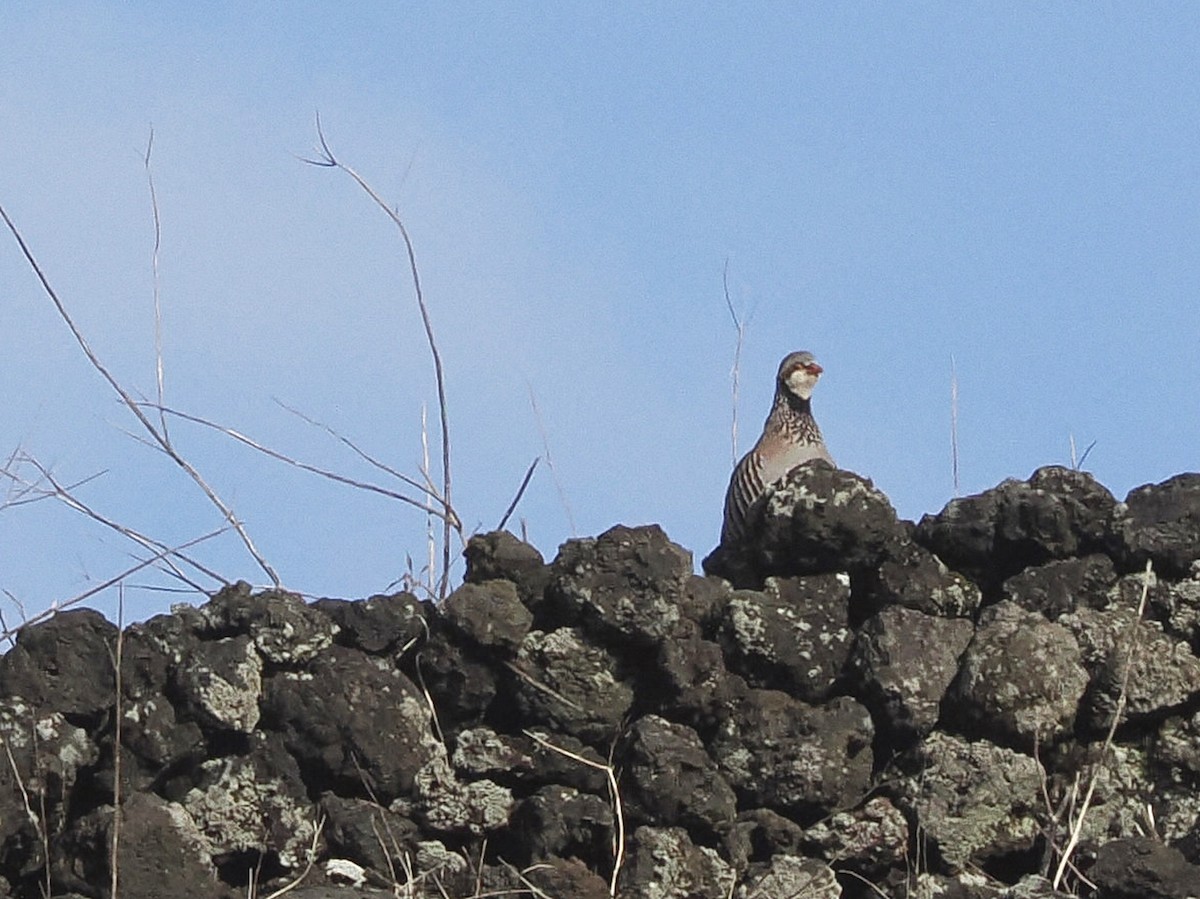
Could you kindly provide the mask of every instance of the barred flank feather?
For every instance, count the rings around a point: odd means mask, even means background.
[[[734,469],[726,495],[721,539],[722,543],[741,542],[745,537],[746,520],[750,509],[768,486],[780,480],[796,467],[812,459],[822,459],[834,464],[811,412],[810,402],[807,396],[821,371],[810,353],[794,353],[786,357],[780,367],[773,404],[760,437],[752,450],[743,457]],[[805,396],[797,396],[788,386],[788,374],[794,372],[797,365],[805,367],[812,375],[807,384],[803,385]]]
[[[740,460],[734,471],[726,496],[721,542],[740,541],[744,535],[745,521],[749,508],[765,488],[762,477],[762,458],[757,446]]]

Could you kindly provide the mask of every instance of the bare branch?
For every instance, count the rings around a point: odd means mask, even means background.
[[[436,501],[445,508],[445,504],[439,492],[426,475],[423,483],[391,467],[367,453],[352,441],[328,425],[310,417],[303,412],[284,403],[277,398],[273,398],[275,403],[307,423],[324,431],[346,446],[367,463],[406,484],[422,492],[431,494]],[[456,523],[455,528],[461,527],[461,523]]]
[[[571,505],[569,501],[551,454],[546,429],[532,384],[527,379],[526,384],[529,395],[531,406],[543,446],[543,454],[551,471],[551,475],[571,529],[572,536],[578,535]]]
[[[452,509],[452,488],[450,440],[444,373],[441,357],[432,326],[429,312],[423,293],[414,247],[406,227],[400,217],[355,170],[337,160],[323,133],[319,115],[315,118],[320,147],[319,160],[305,160],[311,164],[339,169],[349,175],[389,218],[397,228],[406,249],[412,283],[434,365],[441,423],[443,488],[442,498],[448,511]],[[443,564],[438,595],[443,598],[446,593],[450,563],[450,541],[452,525],[449,517],[444,517],[443,550]]]
[[[47,491],[47,497],[52,496],[79,513],[131,540],[150,552],[161,552],[169,549],[167,545],[106,517],[77,498],[73,491],[75,485],[68,487],[61,486],[51,472],[34,457],[26,455],[24,460],[39,472],[40,477],[50,485],[53,490]],[[171,558],[177,558],[222,585],[228,585],[229,581],[197,561],[182,553],[169,555],[163,559],[170,573],[191,587],[197,592],[204,593],[203,587],[185,576],[172,562]],[[90,478],[77,483],[86,483]]]
[[[1141,625],[1147,602],[1153,570],[1153,561],[1148,559],[1143,575],[1143,584],[1139,602],[1132,622],[1117,700],[1110,725],[1100,749],[1100,753],[1078,812],[1075,816],[1067,844],[1062,851],[1051,887],[1057,890],[1068,867],[1071,863],[1071,857],[1080,839],[1085,821],[1093,799],[1095,789],[1100,778],[1099,771],[1105,764],[1128,701],[1128,686],[1142,634]]]
[[[182,551],[226,532],[230,527],[223,527],[174,547],[169,548],[105,581],[63,602],[54,604],[49,608],[25,621],[17,627],[0,632],[0,639],[6,639],[15,634],[25,627],[35,624],[52,617],[62,610],[74,606],[122,581],[131,575],[152,565],[169,555],[176,555]]]
[[[201,417],[166,407],[163,411],[167,414],[217,431],[267,456],[300,469],[346,485],[382,495],[413,506],[444,521],[451,521],[456,529],[459,525],[458,519],[451,510],[440,510],[428,504],[380,486],[350,478],[292,458],[276,450],[270,448],[235,430]]]
[[[725,302],[736,331],[736,339],[733,363],[731,372],[732,388],[731,452],[732,456],[732,464],[736,466],[739,458],[738,447],[738,418],[740,375],[740,358],[743,345],[747,323],[740,318],[732,303],[729,292],[728,281],[729,260],[727,256],[723,269],[723,290]]]
[[[103,378],[158,445],[200,488],[242,540],[247,550],[276,587],[280,585],[279,577],[256,548],[241,522],[192,465],[173,448],[165,434],[160,433],[130,394],[117,380],[94,352],[55,291],[22,235],[1,205],[0,216],[16,240],[26,260],[38,279],[44,291],[69,329],[91,365]]]
[[[951,434],[952,468],[953,487],[955,496],[960,495],[959,464],[958,437],[958,383],[955,360],[951,354]]]
[[[509,519],[519,503],[530,482],[536,468],[540,461],[540,457],[535,457],[528,469],[515,496],[497,526],[497,530],[503,530]]]
[[[160,214],[151,164],[154,135],[153,127],[151,127],[144,157],[144,163],[151,201],[154,229],[154,240],[152,256],[153,291],[157,400],[161,407],[164,403],[164,375],[159,257],[161,242],[161,225]],[[160,412],[160,423],[162,438],[169,444],[170,439],[165,416]]]

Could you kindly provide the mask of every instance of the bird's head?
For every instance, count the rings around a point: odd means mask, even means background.
[[[778,389],[786,393],[804,400],[809,399],[823,369],[810,351],[792,352],[784,358],[780,365],[777,377]]]

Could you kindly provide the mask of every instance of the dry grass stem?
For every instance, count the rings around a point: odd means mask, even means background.
[[[276,587],[281,584],[278,576],[266,560],[258,551],[242,523],[200,474],[172,445],[166,434],[157,428],[130,393],[125,389],[94,352],[49,281],[21,233],[1,205],[0,216],[16,240],[27,262],[35,274],[44,292],[52,302],[90,364],[109,385],[161,450],[192,479],[232,528],[237,532],[248,552]]]
[[[6,639],[23,628],[51,618],[60,611],[72,607],[97,594],[125,580],[132,575],[159,562],[168,556],[175,555],[182,551],[226,532],[229,527],[223,527],[177,546],[168,548],[89,589],[65,601],[53,603],[49,608],[25,621],[14,629],[5,629],[0,635],[0,639]]]
[[[119,534],[151,552],[161,552],[169,549],[167,545],[103,515],[78,499],[74,492],[75,488],[99,476],[95,475],[68,486],[61,485],[50,471],[32,456],[24,455],[22,460],[37,471],[39,476],[37,482],[26,482],[40,491],[43,498],[55,498],[73,510]],[[162,561],[167,573],[184,583],[192,590],[199,593],[207,593],[202,586],[184,574],[173,560],[178,559],[221,585],[229,585],[227,580],[198,561],[183,553],[174,553],[164,557]],[[50,488],[42,487],[42,483],[48,484]]]
[[[733,363],[731,369],[731,403],[732,407],[731,430],[731,448],[732,464],[736,466],[739,459],[738,436],[739,391],[740,387],[740,361],[747,328],[754,311],[744,318],[739,315],[732,302],[729,291],[728,282],[729,261],[726,257],[723,269],[722,278],[724,299],[735,329],[736,336]]]
[[[497,526],[496,530],[503,530],[507,523],[523,496],[540,461],[540,457],[535,457],[528,469],[512,501],[509,505]]]
[[[303,871],[289,883],[267,895],[264,899],[277,899],[299,886],[306,878],[316,863],[318,849],[325,822],[325,818],[322,814],[317,820],[312,839],[307,855],[307,862]]]
[[[114,710],[113,762],[114,772],[113,803],[114,807],[111,840],[110,863],[110,899],[118,899],[119,871],[119,846],[122,815],[121,805],[122,713],[122,667],[124,624],[124,585],[118,585],[118,629],[113,660],[115,697]]]
[[[404,474],[369,454],[348,438],[326,424],[312,418],[301,411],[274,398],[274,402],[287,411],[312,426],[322,430],[343,444],[369,465],[424,493],[431,493],[438,504],[445,508],[445,504],[436,488],[432,484],[426,476],[423,483]],[[455,516],[456,528],[462,527]]]
[[[1143,585],[1138,606],[1132,622],[1117,701],[1110,725],[1088,783],[1086,791],[1077,813],[1071,814],[1072,826],[1067,844],[1064,848],[1052,882],[1052,888],[1057,890],[1071,861],[1071,856],[1078,844],[1100,774],[1112,746],[1116,731],[1122,718],[1128,700],[1128,686],[1135,656],[1140,644],[1141,632],[1140,626],[1146,606],[1153,569],[1152,560],[1148,560],[1143,576]]]
[[[441,494],[447,509],[452,509],[451,450],[444,373],[440,352],[435,337],[427,304],[424,297],[414,246],[403,220],[356,171],[338,160],[333,153],[324,135],[318,114],[316,122],[319,145],[319,158],[304,160],[311,164],[341,170],[351,177],[366,194],[371,198],[396,226],[405,248],[416,299],[433,361],[441,424],[443,489]],[[451,522],[444,517],[443,536],[443,563],[438,596],[445,597],[450,563]]]
[[[578,536],[572,508],[554,462],[549,445],[548,436],[532,384],[526,381],[532,411],[536,422],[543,447],[543,453],[550,471],[561,504],[567,517],[572,536]]]
[[[951,440],[952,462],[952,475],[953,487],[955,496],[960,495],[958,432],[958,384],[955,357],[951,355]]]
[[[436,574],[437,569],[436,548],[432,516],[426,515],[426,536],[427,558],[426,568],[428,580],[428,587],[431,597],[439,598],[435,588],[437,583]],[[422,402],[420,418],[420,431],[422,454],[420,472],[429,486],[427,495],[433,496],[432,480],[430,476],[430,461],[426,405]],[[446,564],[450,563],[447,558]]]
[[[609,887],[611,896],[616,897],[619,878],[624,859],[625,849],[625,829],[623,809],[614,767],[610,764],[601,764],[556,745],[538,733],[525,729],[523,733],[545,748],[558,753],[577,762],[597,770],[603,771],[606,775],[610,792],[610,798],[613,806],[616,825],[614,836],[614,865]]]
[[[354,488],[379,494],[413,506],[445,521],[451,521],[457,529],[459,522],[452,510],[435,508],[421,501],[372,483],[360,481],[292,458],[276,450],[272,449],[233,429],[204,418],[177,410],[168,408],[164,410],[167,414],[217,431],[264,455],[302,470]],[[441,498],[436,498],[440,506]]]
[[[535,688],[573,709],[580,712],[585,711],[581,706],[562,695],[546,684],[533,677],[513,662],[505,660],[504,665],[515,674]]]
[[[161,219],[151,163],[154,135],[153,127],[151,127],[144,157],[144,164],[149,190],[154,228],[154,239],[152,255],[152,269],[155,345],[157,403],[161,407],[165,404],[162,326],[161,288],[159,264],[159,257],[161,245]],[[160,411],[159,423],[164,441],[170,442],[165,415]]]

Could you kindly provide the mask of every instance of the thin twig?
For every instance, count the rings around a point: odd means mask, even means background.
[[[355,443],[325,423],[312,418],[303,412],[284,403],[277,398],[273,398],[276,403],[284,409],[309,424],[324,431],[347,447],[364,461],[381,471],[420,491],[430,493],[440,506],[446,507],[440,495],[426,477],[426,483],[419,482],[370,455]],[[461,526],[455,518],[455,528]]]
[[[958,383],[955,359],[952,353],[951,358],[951,438],[953,487],[955,496],[960,495],[959,465],[958,434]]]
[[[176,555],[181,551],[226,532],[229,528],[223,527],[174,547],[168,548],[111,578],[66,601],[52,604],[50,608],[30,618],[15,629],[7,629],[0,634],[0,639],[5,639],[24,628],[52,617],[62,610],[73,606],[124,580],[133,574],[155,564],[169,555]]]
[[[160,433],[128,391],[124,388],[93,351],[56,292],[19,231],[2,206],[0,206],[0,216],[16,240],[24,256],[40,283],[91,365],[103,378],[167,456],[185,471],[238,534],[247,550],[277,588],[281,583],[275,571],[258,551],[242,523],[193,466],[172,447],[165,434]]]
[[[338,169],[348,174],[391,220],[398,230],[406,250],[412,283],[434,365],[441,423],[443,488],[442,498],[448,510],[452,508],[451,450],[444,373],[440,352],[435,337],[428,308],[423,294],[414,246],[407,229],[400,217],[355,170],[341,162],[335,157],[324,136],[319,115],[315,118],[320,147],[320,159],[305,159],[310,164]],[[443,549],[443,564],[438,597],[445,598],[450,564],[450,542],[452,525],[449,518],[444,518]]]
[[[114,679],[115,689],[113,754],[114,776],[113,801],[114,809],[111,839],[110,874],[110,899],[118,899],[119,863],[119,844],[122,815],[121,802],[122,712],[122,663],[124,628],[124,584],[118,586],[118,630],[114,658]]]
[[[416,507],[443,520],[452,520],[457,527],[458,520],[451,510],[442,511],[427,504],[386,488],[367,482],[360,481],[292,458],[276,450],[272,449],[233,429],[196,415],[169,408],[164,410],[167,414],[217,431],[267,456],[300,469],[352,487],[376,493]]]
[[[1142,618],[1146,607],[1153,568],[1152,560],[1148,560],[1143,576],[1143,586],[1139,602],[1133,622],[1119,691],[1111,722],[1078,813],[1074,818],[1068,842],[1063,851],[1052,882],[1052,888],[1057,889],[1070,862],[1072,854],[1079,841],[1099,777],[1099,772],[1105,763],[1127,703],[1129,682],[1135,655],[1140,643]]]
[[[23,460],[38,471],[41,479],[47,482],[53,489],[47,492],[46,496],[52,496],[72,509],[131,540],[149,551],[158,552],[168,549],[167,545],[106,517],[78,499],[72,491],[76,485],[65,487],[59,484],[51,472],[34,457],[26,455]],[[212,570],[188,556],[180,553],[176,557],[217,582],[227,586],[228,581]],[[170,574],[200,593],[206,592],[202,586],[184,575],[168,556],[163,560]],[[90,478],[76,483],[86,483]]]
[[[524,734],[542,746],[589,767],[605,772],[615,815],[616,829],[614,836],[614,866],[610,882],[610,895],[616,897],[619,877],[623,863],[625,850],[625,825],[621,798],[614,768],[611,763],[607,765],[595,762],[583,756],[558,746],[536,732],[525,729]]]
[[[736,333],[734,356],[731,372],[732,388],[731,452],[732,456],[732,464],[736,466],[739,459],[738,446],[738,422],[740,371],[740,361],[748,320],[739,316],[731,300],[728,284],[729,260],[727,256],[724,263],[722,279],[724,299],[734,325]]]
[[[154,311],[157,402],[161,408],[165,402],[160,271],[159,266],[159,256],[161,244],[161,220],[151,163],[154,135],[153,127],[151,127],[144,157],[144,163],[150,196],[154,228],[154,241],[152,255],[153,301]],[[170,440],[165,415],[160,409],[160,424],[163,440],[169,444]]]
[[[427,573],[429,594],[439,598],[435,590],[437,583],[436,541],[434,535],[432,517],[426,514]],[[423,401],[421,405],[420,424],[420,432],[422,453],[420,471],[427,481],[432,485],[432,480],[429,473],[430,465],[427,414],[427,405]]]
[[[584,708],[566,697],[543,682],[535,678],[511,661],[504,660],[503,664],[520,678],[528,683],[536,689],[552,697],[575,711],[584,712]]]
[[[536,468],[540,461],[540,457],[535,457],[528,469],[515,496],[505,512],[495,530],[503,530],[509,519],[515,510],[530,482]]]
[[[526,384],[529,395],[531,407],[540,435],[543,447],[543,452],[559,497],[560,502],[567,516],[572,536],[578,535],[572,508],[560,478],[550,450],[547,433],[532,384],[527,379]]]

